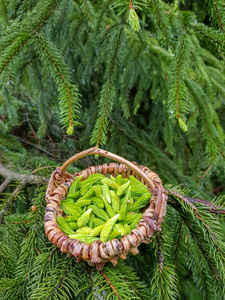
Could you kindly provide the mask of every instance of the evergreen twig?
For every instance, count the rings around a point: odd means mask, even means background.
[[[114,293],[119,300],[121,300],[121,299],[118,294],[115,288],[112,284],[108,277],[106,275],[103,271],[100,271],[101,273],[104,277],[112,289]]]
[[[25,184],[26,183],[23,183],[17,186],[17,187],[8,198],[7,201],[6,205],[4,207],[0,212],[0,224],[2,223],[3,219],[3,218],[5,214],[13,203],[15,199],[23,188],[24,188]]]
[[[24,186],[27,184],[36,184],[34,185],[44,184],[48,182],[48,178],[43,177],[35,175],[29,174],[24,174],[13,171],[5,167],[0,160],[0,176],[1,176],[7,179],[8,184],[13,181],[19,182],[23,184]],[[6,183],[5,181],[4,186]]]

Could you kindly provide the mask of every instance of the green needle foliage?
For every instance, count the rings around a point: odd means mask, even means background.
[[[106,68],[106,81],[103,85],[100,96],[99,107],[99,116],[96,122],[92,135],[91,144],[95,143],[98,147],[100,142],[100,144],[106,144],[106,137],[108,122],[113,105],[116,94],[116,88],[115,83],[116,85],[117,66],[119,62],[117,57],[120,49],[120,44],[122,43],[121,38],[122,40],[122,33],[123,27],[119,26],[115,31],[110,40],[109,53],[107,60],[108,62]]]
[[[225,229],[224,220],[225,118],[225,6],[222,0],[189,1],[153,0],[80,1],[34,0],[9,1],[1,0],[0,5],[0,240],[0,300],[79,299],[144,299],[173,300],[177,299],[222,300],[225,293]],[[45,199],[46,183],[54,169],[64,163],[69,157],[94,145],[103,147],[107,150],[148,167],[159,175],[167,189],[187,196],[182,200],[169,191],[166,215],[162,224],[161,232],[155,233],[149,245],[141,244],[137,256],[128,255],[127,259],[114,266],[108,263],[101,273],[84,262],[77,264],[75,258],[69,258],[50,243],[45,236],[43,222],[46,203]],[[66,170],[71,173],[78,172],[90,166],[108,163],[108,159],[85,157]],[[212,208],[202,202],[190,202],[188,197],[204,199],[222,207]],[[35,183],[24,175],[40,176]]]
[[[76,114],[80,107],[78,90],[76,86],[71,84],[71,80],[69,75],[69,71],[56,47],[46,39],[43,38],[43,36],[37,35],[36,40],[34,43],[37,53],[43,65],[50,74],[58,87],[59,97],[60,122],[65,126],[62,127],[67,127],[67,133],[71,135],[73,132],[73,126],[79,124],[75,119],[79,117]]]

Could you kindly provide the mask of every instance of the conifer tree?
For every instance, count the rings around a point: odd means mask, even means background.
[[[37,0],[27,0],[13,1],[1,0],[0,5],[0,229],[0,300],[29,299],[155,299],[160,300],[185,299],[224,300],[225,286],[224,194],[225,141],[225,86],[225,6],[222,0],[187,1],[153,0],[79,1]],[[53,170],[74,154],[95,145],[148,167],[158,174],[168,192],[167,212],[160,232],[155,233],[150,244],[139,246],[140,252],[137,256],[130,255],[116,266],[107,264],[101,272],[89,266],[84,262],[77,264],[75,258],[69,258],[49,242],[45,236],[43,221],[46,203],[45,196],[47,184]],[[90,166],[108,162],[103,158],[88,157],[67,168],[70,173],[78,172]]]

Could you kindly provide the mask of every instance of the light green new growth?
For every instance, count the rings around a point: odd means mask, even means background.
[[[101,231],[100,235],[100,239],[102,242],[106,242],[110,234],[115,223],[119,217],[120,215],[118,214],[114,216],[107,221],[103,227],[103,229]]]
[[[78,227],[81,227],[87,224],[89,221],[91,214],[92,210],[91,208],[89,209],[85,212],[78,218],[77,223]]]

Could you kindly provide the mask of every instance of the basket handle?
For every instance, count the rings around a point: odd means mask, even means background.
[[[113,160],[121,163],[127,166],[128,167],[141,177],[147,184],[150,188],[155,188],[155,186],[151,179],[135,165],[129,161],[117,155],[107,151],[100,149],[101,148],[92,147],[77,154],[68,159],[60,168],[60,169],[63,173],[67,168],[70,165],[74,162],[86,156],[93,155],[100,155],[109,158]]]

